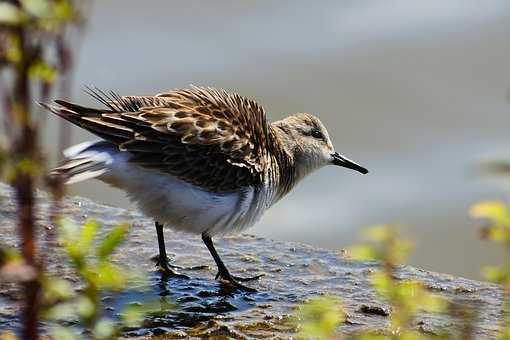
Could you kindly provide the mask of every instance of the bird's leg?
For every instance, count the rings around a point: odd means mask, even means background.
[[[242,278],[231,275],[230,273],[221,259],[215,248],[211,237],[203,233],[202,238],[204,242],[211,254],[218,268],[218,272],[215,279],[219,278],[229,282],[233,285],[239,288],[249,291],[256,291],[256,290],[245,286],[239,283],[240,280],[242,282],[256,280],[263,276],[263,274],[252,277],[246,278]]]
[[[190,278],[187,276],[179,273],[173,270],[169,264],[165,246],[163,230],[163,225],[156,221],[155,220],[155,225],[157,233],[159,250],[159,256],[156,265],[164,275],[173,276],[183,278]]]

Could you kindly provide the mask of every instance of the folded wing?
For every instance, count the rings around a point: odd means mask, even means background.
[[[121,151],[130,152],[133,156],[130,161],[142,167],[169,174],[184,180],[207,190],[217,192],[231,192],[240,186],[259,185],[263,179],[263,173],[267,165],[268,124],[263,108],[255,102],[235,94],[210,88],[194,87],[188,89],[176,90],[154,96],[119,96],[115,94],[89,89],[91,95],[107,107],[103,109],[94,109],[59,100],[53,105],[43,105],[61,117],[81,127],[118,146]]]

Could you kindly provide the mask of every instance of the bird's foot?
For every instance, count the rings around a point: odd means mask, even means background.
[[[207,270],[211,268],[207,265],[187,266],[188,267],[172,264],[171,261],[173,260],[167,257],[166,262],[166,266],[169,268],[177,270]],[[160,267],[161,259],[159,255],[155,255],[150,259],[156,263],[156,266]]]
[[[253,281],[257,280],[262,277],[266,275],[265,274],[261,274],[251,277],[241,277],[229,274],[228,274],[230,277],[237,281],[242,282],[246,282]],[[220,272],[218,272],[216,276],[216,279],[220,278],[221,276]]]
[[[170,265],[167,258],[158,258],[156,264],[156,266],[161,273],[165,276],[168,277],[172,277],[184,279],[190,279],[190,277],[186,275],[182,274],[175,270],[175,266]]]
[[[211,268],[207,265],[186,266],[181,266],[169,264],[170,267],[175,269],[182,270],[188,270],[192,271],[201,270],[207,270]]]
[[[246,282],[250,281],[257,280],[265,274],[261,274],[253,277],[242,278],[244,277],[239,277],[232,275],[226,270],[221,271],[220,269],[217,274],[215,278],[216,279],[220,278],[219,279],[227,282],[233,286],[241,290],[243,290],[249,292],[257,292],[257,290],[253,288],[245,286],[239,282]]]

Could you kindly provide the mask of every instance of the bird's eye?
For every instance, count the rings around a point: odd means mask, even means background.
[[[318,139],[322,139],[323,138],[323,134],[322,133],[319,129],[315,128],[311,130],[311,136]]]

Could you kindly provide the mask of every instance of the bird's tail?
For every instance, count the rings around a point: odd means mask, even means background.
[[[65,158],[61,165],[50,171],[49,177],[60,177],[66,184],[70,184],[98,177],[104,174],[110,170],[110,165],[112,164],[114,155],[118,153],[119,149],[116,145],[106,141],[90,141],[72,146],[64,151]]]

